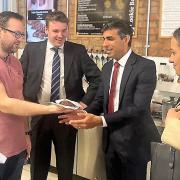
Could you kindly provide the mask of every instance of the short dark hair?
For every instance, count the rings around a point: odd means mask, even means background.
[[[46,26],[48,27],[50,21],[59,21],[57,22],[67,23],[68,25],[68,18],[67,17],[63,12],[59,11],[55,11],[48,13],[48,15],[46,17]]]
[[[114,19],[113,19],[105,24],[102,29],[101,32],[103,33],[108,30],[115,29],[119,30],[118,31],[118,33],[122,40],[126,35],[128,35],[130,36],[130,40],[128,44],[128,46],[131,46],[132,38],[133,34],[133,30],[132,27],[131,27],[129,22],[121,19],[116,19],[118,18]]]
[[[22,21],[24,20],[23,16],[22,16],[19,14],[14,12],[8,11],[3,11],[5,12],[1,12],[0,15],[0,27],[5,27],[6,29],[8,21],[12,18]]]
[[[174,31],[173,36],[177,41],[178,42],[178,46],[180,46],[180,27]]]

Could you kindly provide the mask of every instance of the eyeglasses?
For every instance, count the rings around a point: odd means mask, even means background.
[[[25,37],[25,34],[23,33],[10,30],[3,27],[0,27],[1,28],[13,34],[16,39],[23,38]]]

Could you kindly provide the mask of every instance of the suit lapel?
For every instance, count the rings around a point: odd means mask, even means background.
[[[104,72],[105,76],[104,85],[105,97],[104,95],[105,99],[104,98],[105,102],[106,106],[108,103],[109,92],[110,86],[110,80],[112,69],[113,63],[113,59],[110,63],[109,61],[110,65],[108,65],[106,71]]]
[[[133,70],[133,64],[135,63],[136,59],[135,54],[132,52],[128,59],[126,64],[125,67],[122,77],[120,89],[119,100],[119,104],[120,104],[124,93],[125,89],[127,83],[132,70]]]
[[[47,41],[45,41],[41,43],[38,50],[36,51],[38,52],[36,64],[36,68],[38,71],[39,73],[39,75],[40,79],[39,77],[40,82],[38,82],[36,81],[38,86],[40,86],[43,73],[45,60],[46,51]]]
[[[69,43],[69,42],[66,41],[64,45],[64,80],[65,82],[67,78],[71,67],[71,65],[73,61],[73,50]]]

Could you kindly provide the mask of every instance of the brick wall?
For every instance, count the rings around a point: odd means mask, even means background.
[[[164,38],[160,37],[160,0],[151,0],[150,22],[149,37],[149,43],[150,47],[148,49],[148,55],[151,56],[163,56],[168,57],[169,55],[170,43],[170,39],[168,38]],[[134,51],[141,55],[145,55],[146,34],[147,20],[147,14],[148,0],[139,0],[137,11],[137,28],[136,35],[133,39],[132,47]],[[69,40],[70,40],[74,42],[80,43],[85,45],[87,49],[94,49],[94,51],[103,49],[102,48],[102,38],[100,37],[77,37],[75,33],[75,0],[69,0],[69,15],[68,13],[69,19]],[[18,4],[18,9],[19,13],[25,16],[26,15],[25,4],[25,0],[17,0]],[[67,9],[66,8],[66,0],[60,0],[58,4],[58,9],[66,13]]]

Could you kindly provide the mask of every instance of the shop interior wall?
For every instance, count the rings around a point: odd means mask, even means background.
[[[169,54],[170,44],[170,38],[164,38],[160,37],[160,27],[161,9],[160,11],[161,0],[151,0],[150,20],[149,39],[149,43],[150,47],[148,49],[148,56],[168,57],[170,53]],[[145,54],[146,36],[147,20],[148,4],[148,0],[139,0],[137,11],[137,28],[136,35],[133,39],[133,43],[132,46],[134,51],[139,54],[144,56]],[[68,12],[69,22],[69,40],[75,42],[85,45],[88,50],[92,49],[95,51],[94,52],[103,50],[102,49],[102,43],[103,41],[102,37],[80,37],[75,34],[75,0],[69,0],[69,8]],[[18,8],[18,12],[24,16],[25,18],[26,16],[26,1],[24,0],[17,0]],[[59,0],[58,3],[58,10],[60,10],[67,14],[67,1],[65,0]]]

